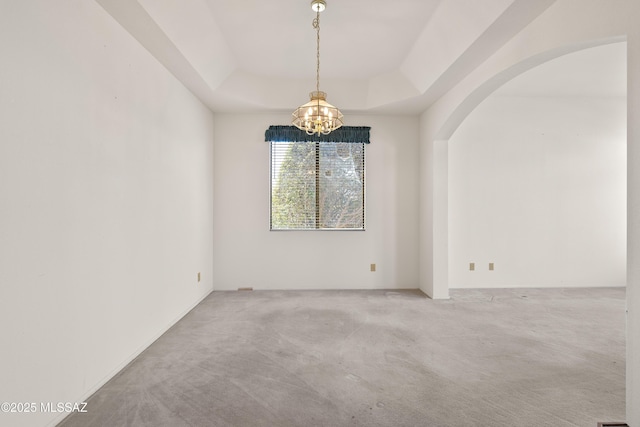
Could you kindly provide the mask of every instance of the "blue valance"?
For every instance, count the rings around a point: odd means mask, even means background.
[[[327,135],[308,135],[305,131],[301,130],[294,126],[272,125],[265,131],[265,141],[270,142],[335,142],[358,143],[370,144],[370,127],[366,126],[343,126],[333,131]]]

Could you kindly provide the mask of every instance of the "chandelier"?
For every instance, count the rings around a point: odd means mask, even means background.
[[[312,9],[316,12],[316,17],[313,21],[313,26],[316,30],[317,37],[316,74],[316,90],[310,93],[310,101],[299,107],[292,113],[293,119],[292,124],[298,128],[305,131],[309,135],[326,135],[343,125],[343,115],[338,108],[326,102],[326,93],[319,90],[320,71],[320,13],[325,9],[326,5],[325,0],[312,0],[311,5]]]

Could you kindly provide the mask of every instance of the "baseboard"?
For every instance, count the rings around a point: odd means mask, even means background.
[[[131,355],[121,363],[104,378],[91,388],[79,398],[71,401],[76,402],[86,402],[90,397],[140,355],[145,350],[165,333],[191,311],[214,291],[212,289],[191,305],[167,325],[143,344]],[[46,427],[53,427],[60,423],[66,418],[72,414],[66,413],[62,413],[46,424]]]

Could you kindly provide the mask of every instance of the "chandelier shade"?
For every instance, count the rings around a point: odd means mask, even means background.
[[[310,93],[310,101],[296,109],[292,114],[293,117],[292,124],[298,128],[304,131],[309,135],[326,135],[339,128],[343,125],[343,115],[339,109],[326,101],[326,93],[319,90],[320,71],[320,13],[326,8],[326,2],[323,0],[313,0],[311,3],[312,8],[316,13],[316,17],[313,21],[313,26],[316,30],[317,37],[316,74],[316,90]]]
[[[310,135],[317,134],[327,135],[332,131],[339,128],[343,125],[343,115],[338,108],[332,105],[326,101],[326,93],[319,91],[310,92],[310,101],[296,109],[293,113],[293,119],[292,124]]]

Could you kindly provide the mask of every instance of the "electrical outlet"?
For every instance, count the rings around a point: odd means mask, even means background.
[[[475,269],[475,262],[474,264],[473,262],[469,264],[469,269],[470,271],[474,271]]]
[[[376,270],[376,264],[374,263],[373,262],[370,266],[370,270],[371,272],[375,272]]]
[[[490,263],[489,264],[489,270],[492,271],[494,270],[494,263],[492,262]]]

